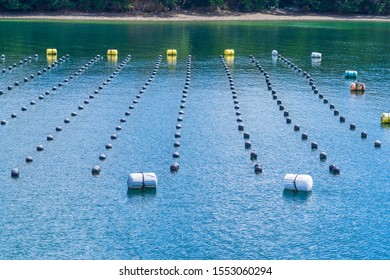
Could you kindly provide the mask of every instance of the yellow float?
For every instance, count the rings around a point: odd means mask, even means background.
[[[224,55],[227,56],[234,56],[235,52],[234,53],[234,49],[225,49],[224,51]]]
[[[114,49],[108,49],[107,51],[107,55],[111,55],[116,56],[118,55],[118,50]]]
[[[382,113],[381,118],[382,125],[383,124],[390,124],[390,113]]]
[[[177,50],[175,49],[168,49],[167,52],[167,56],[177,56]]]
[[[46,54],[47,56],[51,55],[55,55],[56,57],[57,53],[57,49],[46,49]]]

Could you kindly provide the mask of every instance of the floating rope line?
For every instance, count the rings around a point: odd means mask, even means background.
[[[149,79],[145,83],[142,87],[135,99],[133,100],[131,105],[128,107],[130,110],[134,110],[139,102],[138,101],[142,96],[143,95],[150,84],[154,79],[156,75],[160,65],[162,57],[162,55],[159,55],[158,59],[153,69],[153,71]],[[131,115],[130,111],[126,111],[123,117],[119,120],[120,124],[115,127],[116,132],[115,134],[111,134],[110,139],[112,140],[116,140],[119,136],[120,135],[116,133],[122,132],[122,128],[121,124],[125,123],[127,121],[127,117]],[[96,176],[100,174],[101,169],[99,165],[94,165],[92,168],[91,172],[93,176]],[[103,153],[99,156],[99,161],[103,161],[107,159],[107,155]],[[105,147],[107,151],[112,149],[113,145],[110,143],[106,143]]]
[[[176,126],[175,139],[177,139],[181,138],[181,134],[182,124],[186,106],[185,105],[190,84],[191,77],[191,73],[192,59],[191,55],[188,55],[187,66],[187,74],[185,84],[183,89],[181,102],[180,109],[179,111],[177,120],[178,122]],[[179,149],[181,145],[179,140],[178,140],[174,142],[175,151],[172,155],[173,159],[174,157],[174,162],[171,164],[170,169],[171,172],[177,172],[179,169],[179,165],[178,160],[180,157]]]
[[[344,123],[347,121],[346,120],[345,116],[340,116],[340,112],[333,103],[329,103],[329,99],[325,97],[323,93],[320,93],[314,82],[314,80],[311,75],[307,72],[303,70],[289,60],[284,57],[280,54],[277,57],[280,61],[287,65],[291,69],[297,73],[306,78],[314,94],[316,95],[318,94],[319,99],[322,100],[323,104],[327,105],[328,103],[330,109],[333,113],[334,116],[339,116],[339,121],[340,123]],[[366,139],[368,137],[368,133],[365,131],[361,131],[360,135],[362,139]],[[354,123],[350,123],[349,127],[350,131],[354,131],[356,130],[356,126]],[[376,140],[374,144],[374,147],[378,147],[375,143],[380,142],[379,140]]]
[[[27,63],[32,61],[32,56],[29,56],[19,61],[19,67],[20,66],[22,66]],[[18,66],[17,62],[12,65],[8,66],[8,68],[3,68],[1,72],[4,73],[5,73],[8,71],[6,70],[11,71]],[[0,58],[0,60],[4,61],[5,60],[5,56],[3,54]],[[36,54],[34,56],[36,60],[38,58],[38,54]]]
[[[241,115],[238,97],[237,93],[235,89],[232,73],[231,75],[229,68],[226,63],[224,57],[220,54],[220,59],[222,64],[224,68],[229,81],[231,93],[232,93],[233,102],[236,118],[237,116],[238,130],[242,133],[244,141],[244,146],[247,151],[251,150],[250,154],[250,157],[249,155],[250,160],[254,162],[254,170],[256,174],[258,174],[262,173],[262,165],[256,161],[258,157],[257,154],[254,150],[252,150],[251,151],[252,145],[251,141],[249,141],[251,135],[247,132],[245,132],[245,128],[243,124],[243,120]]]
[[[123,69],[124,65],[130,61],[131,57],[132,56],[128,55],[114,73],[113,76],[116,77],[119,72]],[[15,177],[19,177],[20,172],[19,169],[15,168],[11,170],[11,176],[17,178]],[[41,144],[40,144],[36,146],[36,151],[39,152],[43,152],[45,147]],[[32,163],[33,161],[33,157],[29,155],[25,159],[26,163]],[[50,134],[46,136],[46,140],[49,142],[54,140],[54,137]],[[60,126],[58,126],[54,130],[58,133],[60,132],[64,129]],[[70,119],[66,118],[65,117],[64,122],[66,124],[70,123]],[[84,110],[84,106],[79,104],[78,109],[79,110]],[[74,117],[78,116],[76,112],[72,112],[70,115]],[[96,90],[94,92],[95,96],[96,95],[100,92]],[[94,99],[90,97],[94,95],[89,95],[90,99]],[[89,104],[89,102],[84,102],[84,104]],[[17,174],[17,176],[13,175]],[[87,100],[86,98],[84,101]]]
[[[252,63],[256,65],[255,66],[263,75],[264,76],[268,91],[270,91],[272,96],[272,100],[276,100],[276,103],[279,107],[279,111],[283,112],[286,122],[286,124],[290,124],[292,123],[292,119],[290,115],[282,101],[278,96],[276,91],[272,88],[272,85],[269,74],[263,68],[260,64],[259,61],[256,61],[254,56],[252,55],[250,56]],[[333,165],[330,166],[333,166],[331,173],[335,174],[336,175],[340,174],[340,170],[337,166]],[[325,152],[321,152],[319,156],[319,157],[321,161],[325,161],[327,158],[327,156]],[[297,132],[301,131],[301,127],[297,124],[293,125],[293,129],[296,133]],[[303,133],[301,134],[301,138],[304,142],[305,141],[309,138],[307,133]],[[313,150],[317,150],[318,146],[317,142],[312,142],[311,145],[311,149]]]
[[[59,82],[51,88],[51,91],[49,90],[44,92],[46,93],[43,94],[38,96],[38,100],[40,101],[44,100],[45,96],[49,96],[51,92],[53,92],[57,91],[57,89],[63,87],[65,83],[69,85],[70,81],[74,80],[74,76],[70,74],[69,78],[62,79],[64,80],[60,82]],[[100,55],[97,55],[89,61],[83,66],[80,67],[75,73],[75,74],[80,75],[82,74],[92,66],[94,66],[96,62],[100,59]],[[3,125],[9,124],[9,120],[4,119],[0,121],[0,124]],[[30,106],[34,106],[37,105],[36,101],[32,99],[29,103]],[[28,106],[22,106],[20,111],[24,112],[28,111]],[[17,115],[14,111],[11,115],[11,119],[13,119],[17,117]]]
[[[47,66],[47,68],[43,68],[43,70],[41,71],[43,72],[39,71],[37,73],[38,76],[42,75],[42,73],[46,73],[49,70],[55,67],[61,62],[65,61],[69,56],[68,54],[66,57],[64,56],[58,60],[52,63],[52,66]],[[18,87],[22,84],[22,82],[16,81],[15,80],[14,85],[9,85],[7,86],[7,90],[10,91]],[[30,74],[29,76],[24,78],[23,81],[23,83],[26,83],[32,81],[35,77],[35,75],[34,74]],[[5,91],[6,90],[0,90],[0,95],[3,95]],[[2,69],[3,73],[5,72],[5,69]],[[9,66],[9,68],[11,67],[13,66]],[[15,63],[14,65],[16,65]]]

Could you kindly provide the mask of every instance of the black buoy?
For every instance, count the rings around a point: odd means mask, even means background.
[[[244,126],[241,124],[238,125],[238,130],[241,131],[245,130],[244,129]]]
[[[363,131],[362,133],[361,131],[361,138],[363,138],[363,139],[367,138],[368,135],[367,132]]]
[[[115,129],[118,131],[122,130],[122,127],[118,125],[118,127],[117,125]]]
[[[99,156],[99,160],[103,161],[104,160],[108,157],[104,154],[102,154]]]
[[[174,143],[174,147],[180,147],[181,143],[180,145],[180,141],[179,143],[178,141]]]
[[[105,145],[105,147],[107,150],[112,148],[112,144],[109,143]]]
[[[17,168],[13,168],[11,171],[11,177],[14,178],[18,178],[20,174],[19,170]]]
[[[334,109],[335,107],[335,105],[331,103],[329,106],[330,109]]]
[[[329,171],[331,174],[338,175],[340,174],[340,169],[335,165],[330,165],[329,167]]]
[[[179,158],[180,156],[179,152],[174,152],[172,156],[174,157],[172,158]]]
[[[289,117],[286,118],[286,123],[289,124],[292,122],[292,119]]]
[[[12,113],[11,116],[11,118],[16,118],[18,116],[14,113]]]
[[[352,123],[350,125],[350,130],[355,130],[356,129],[356,125]]]
[[[182,135],[178,132],[175,133],[175,138],[180,138],[181,136]]]
[[[312,142],[311,144],[311,148],[314,149],[318,149],[318,145],[317,142]]]
[[[101,170],[100,167],[101,166],[95,165],[92,169],[92,175],[95,176],[99,175]]]
[[[47,141],[51,141],[55,139],[54,138],[53,136],[49,134],[48,136],[47,134]]]
[[[25,163],[29,163],[33,162],[33,158],[31,156],[27,156],[25,160],[27,162]]]
[[[381,147],[381,141],[377,140],[374,142],[374,147],[378,148]]]
[[[325,160],[327,159],[327,154],[325,152],[321,152],[320,155],[320,160],[324,161]]]
[[[251,142],[249,141],[245,141],[245,147],[246,149],[250,149],[251,147]]]
[[[336,116],[339,115],[339,110],[335,109],[333,113],[335,117]]]
[[[110,138],[113,140],[117,139],[119,137],[115,134],[112,134]]]
[[[298,125],[294,125],[294,131],[299,131],[300,130],[300,126]]]
[[[257,160],[257,153],[254,151],[253,150],[250,154],[250,159],[253,160]]]
[[[43,151],[44,149],[43,145],[38,145],[36,148],[37,151]]]
[[[70,120],[67,118],[65,118],[64,121],[64,123],[70,123]]]
[[[179,169],[179,164],[177,163],[173,163],[172,165],[171,163],[170,170],[172,172],[177,172]]]
[[[246,132],[243,133],[243,138],[245,139],[249,139],[250,138],[250,134]]]
[[[122,123],[126,122],[126,119],[125,118],[121,118],[120,121]]]
[[[284,116],[287,117],[289,116],[289,112],[288,111],[284,111]]]
[[[21,109],[21,111],[27,111],[27,108],[23,106]]]
[[[306,133],[302,133],[301,138],[303,140],[307,140],[308,138],[308,134]]]
[[[341,123],[344,123],[346,120],[344,116],[340,116],[339,120],[340,120]]]
[[[6,125],[7,123],[7,121],[5,120],[1,120],[0,123],[2,125]]]
[[[257,163],[256,165],[255,163],[254,170],[256,174],[262,173],[262,168],[261,164]]]
[[[55,130],[58,132],[62,131],[62,128],[59,126],[57,126]]]

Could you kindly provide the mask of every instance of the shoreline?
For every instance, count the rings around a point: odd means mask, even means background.
[[[116,21],[139,22],[176,22],[185,21],[190,22],[201,21],[362,21],[385,22],[390,22],[390,16],[347,15],[337,15],[309,13],[281,11],[276,11],[249,13],[243,13],[227,11],[211,12],[204,13],[193,11],[167,11],[169,12],[153,13],[127,12],[128,13],[89,13],[73,12],[51,13],[0,13],[0,19],[5,20],[15,19],[38,20],[61,20],[70,21],[75,20],[84,21]]]

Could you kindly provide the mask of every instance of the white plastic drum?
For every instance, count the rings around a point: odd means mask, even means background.
[[[157,186],[158,181],[155,173],[130,173],[128,177],[127,184],[129,189],[138,189],[142,190],[147,189],[155,189]]]
[[[310,175],[292,174],[286,174],[284,178],[284,189],[295,191],[311,192],[313,184],[313,180],[311,176]]]

